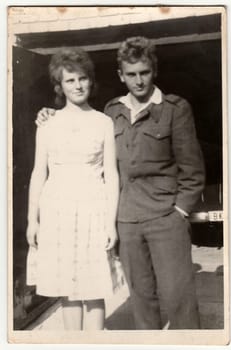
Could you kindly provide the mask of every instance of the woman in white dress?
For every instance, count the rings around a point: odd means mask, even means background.
[[[35,160],[30,182],[29,195],[27,237],[29,248],[27,264],[27,284],[36,286],[36,293],[45,296],[62,297],[63,312],[65,329],[103,329],[105,314],[104,299],[113,290],[113,284],[110,266],[110,253],[117,240],[116,225],[116,218],[119,190],[119,184],[116,161],[113,123],[109,117],[91,108],[87,102],[94,84],[94,66],[87,53],[80,49],[63,50],[52,56],[49,68],[51,78],[58,99],[65,99],[65,106],[57,112],[55,118],[51,118],[46,124],[37,129],[36,139]]]

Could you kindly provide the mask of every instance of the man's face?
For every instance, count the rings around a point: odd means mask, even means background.
[[[149,98],[153,90],[153,78],[154,74],[152,64],[148,59],[144,61],[140,60],[135,63],[129,63],[125,61],[122,61],[121,71],[120,69],[118,72],[121,81],[125,83],[127,87],[130,92],[136,99],[141,101],[145,100]]]

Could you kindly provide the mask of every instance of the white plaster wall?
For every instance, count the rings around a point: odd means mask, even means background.
[[[171,18],[178,18],[182,17],[204,15],[222,12],[222,7],[186,7],[182,6],[178,7],[173,6],[169,7],[154,6],[144,7],[133,6],[127,7],[98,7],[94,6],[86,7],[32,7],[11,7],[8,11],[8,21],[10,32],[13,34],[56,31],[67,30],[73,30],[102,27],[114,25],[118,25],[147,22],[157,20],[161,20]]]

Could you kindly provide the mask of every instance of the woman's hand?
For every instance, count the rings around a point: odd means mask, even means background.
[[[44,107],[44,108],[41,109],[37,114],[37,118],[35,122],[38,127],[42,126],[47,121],[50,117],[55,115],[56,111],[55,109],[49,108]]]
[[[115,226],[112,227],[108,230],[106,246],[105,248],[107,251],[113,249],[118,239],[117,231],[116,230]]]
[[[28,244],[32,247],[37,248],[37,236],[39,228],[39,223],[36,221],[37,222],[29,223],[27,227],[26,236]]]

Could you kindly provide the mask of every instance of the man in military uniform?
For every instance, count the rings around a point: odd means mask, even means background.
[[[119,76],[122,82],[126,84],[129,92],[126,96],[118,97],[110,101],[105,108],[105,113],[111,117],[114,122],[120,183],[120,198],[118,210],[118,227],[120,256],[128,283],[132,308],[136,329],[159,329],[163,327],[160,310],[160,301],[169,321],[169,329],[200,329],[199,315],[195,289],[195,282],[191,254],[190,227],[188,217],[199,198],[204,186],[204,166],[201,151],[197,140],[192,111],[187,101],[176,95],[165,95],[154,83],[157,72],[157,61],[155,47],[151,40],[143,37],[133,37],[126,40],[122,43],[118,51]]]

